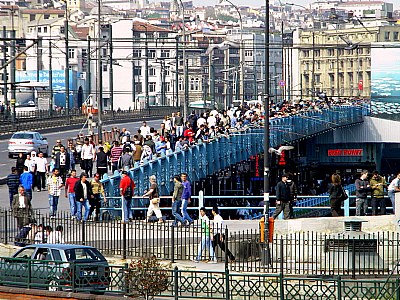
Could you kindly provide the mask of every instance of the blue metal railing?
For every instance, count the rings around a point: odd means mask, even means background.
[[[188,173],[190,181],[196,181],[238,162],[249,159],[250,156],[263,152],[263,127],[253,127],[235,132],[231,135],[219,137],[208,143],[198,143],[187,150],[179,151],[139,164],[129,171],[131,177],[136,183],[135,195],[142,195],[149,185],[149,176],[156,175],[161,195],[168,195],[172,192],[173,186],[171,178],[175,175],[184,172]],[[304,139],[329,130],[362,122],[364,115],[368,114],[368,110],[362,106],[333,106],[332,108],[319,111],[310,111],[298,115],[270,120],[270,146],[275,147],[279,145]],[[120,176],[117,171],[115,174],[102,180],[107,196],[118,196]]]

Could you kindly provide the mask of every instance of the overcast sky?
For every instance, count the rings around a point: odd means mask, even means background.
[[[259,7],[265,5],[265,0],[231,0],[234,4],[241,5],[246,5],[250,6]],[[193,1],[196,6],[209,5],[216,4],[220,1],[216,0],[193,0]],[[301,0],[289,1],[281,0],[282,3],[286,2],[290,2],[294,3],[294,2],[301,5],[306,5],[315,1],[310,0]],[[395,9],[400,9],[400,0],[390,0],[385,2],[393,3]],[[272,5],[276,1],[274,0],[269,0]],[[279,1],[276,2],[279,3]]]

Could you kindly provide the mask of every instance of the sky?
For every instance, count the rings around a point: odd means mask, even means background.
[[[231,0],[234,4],[239,5],[246,5],[255,7],[259,7],[265,5],[265,0]],[[215,4],[219,2],[218,0],[193,0],[194,4],[197,6],[207,5],[211,5]],[[287,2],[294,2],[301,5],[307,5],[315,1],[310,0],[303,0],[289,1],[281,0],[282,3]],[[386,0],[386,2],[393,3],[395,9],[400,9],[400,0]],[[272,5],[276,1],[274,0],[269,0]],[[279,4],[279,0],[277,1]]]

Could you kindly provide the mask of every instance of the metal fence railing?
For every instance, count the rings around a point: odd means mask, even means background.
[[[337,276],[328,278],[312,277],[288,277],[283,274],[249,273],[233,273],[228,270],[218,271],[180,270],[176,267],[172,269],[160,269],[159,274],[165,275],[165,290],[154,294],[159,298],[188,299],[220,299],[233,300],[252,299],[257,300],[274,299],[281,300],[304,299],[330,299],[334,300],[355,299],[370,300],[374,299],[387,300],[400,299],[399,289],[400,283],[400,278],[354,280]],[[47,289],[51,291],[64,291],[122,296],[131,296],[135,291],[130,287],[131,280],[128,265],[120,266],[108,266],[102,274],[88,275],[83,277],[81,271],[85,266],[73,263],[61,264],[50,261],[43,261],[19,259],[0,258],[0,275],[1,285],[7,286],[11,285],[29,289]],[[156,275],[147,282],[158,280]],[[26,290],[27,295],[30,290]]]
[[[6,116],[1,116],[0,133],[3,134],[7,134],[23,130],[38,130],[61,127],[65,127],[67,125],[82,125],[87,121],[87,116],[78,110],[71,110],[67,116],[63,111],[60,112],[54,111],[50,114],[46,109],[33,112],[19,113],[15,121],[16,122],[11,122],[11,118]],[[112,121],[133,121],[139,119],[152,117],[157,118],[157,117],[161,118],[179,110],[178,107],[163,106],[161,107],[156,106],[146,109],[135,110],[117,111],[111,112],[106,110],[102,116],[102,122],[106,124]]]
[[[283,273],[291,275],[297,275],[349,276],[353,278],[369,276],[385,276],[397,265],[400,258],[400,233],[394,232],[378,232],[374,233],[352,232],[346,232],[335,234],[328,234],[309,231],[282,235],[274,234],[270,243],[262,242],[260,229],[239,230],[217,229],[211,222],[210,226],[214,234],[218,231],[224,236],[223,241],[235,258],[234,262],[230,263],[223,250],[215,244],[216,256],[219,262],[224,262],[226,267],[234,271],[277,273]],[[200,221],[195,221],[191,226],[177,227],[172,227],[170,222],[158,223],[149,223],[142,220],[133,220],[125,224],[116,218],[100,222],[79,222],[70,218],[68,214],[63,212],[59,213],[55,219],[46,214],[35,213],[30,219],[45,226],[33,230],[40,231],[41,235],[29,235],[21,236],[22,231],[17,228],[17,221],[7,209],[0,212],[0,242],[8,244],[17,243],[21,245],[29,243],[46,242],[45,238],[47,231],[59,225],[63,226],[64,230],[63,234],[65,243],[80,244],[95,247],[106,255],[119,255],[125,258],[154,256],[160,259],[172,261],[183,260],[192,260],[198,256],[200,245],[208,235],[202,227]],[[208,246],[206,250],[200,253],[199,260],[211,260]]]

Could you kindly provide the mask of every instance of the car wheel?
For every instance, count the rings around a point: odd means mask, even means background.
[[[61,288],[59,283],[58,280],[54,279],[52,279],[48,284],[48,291],[61,291]]]

